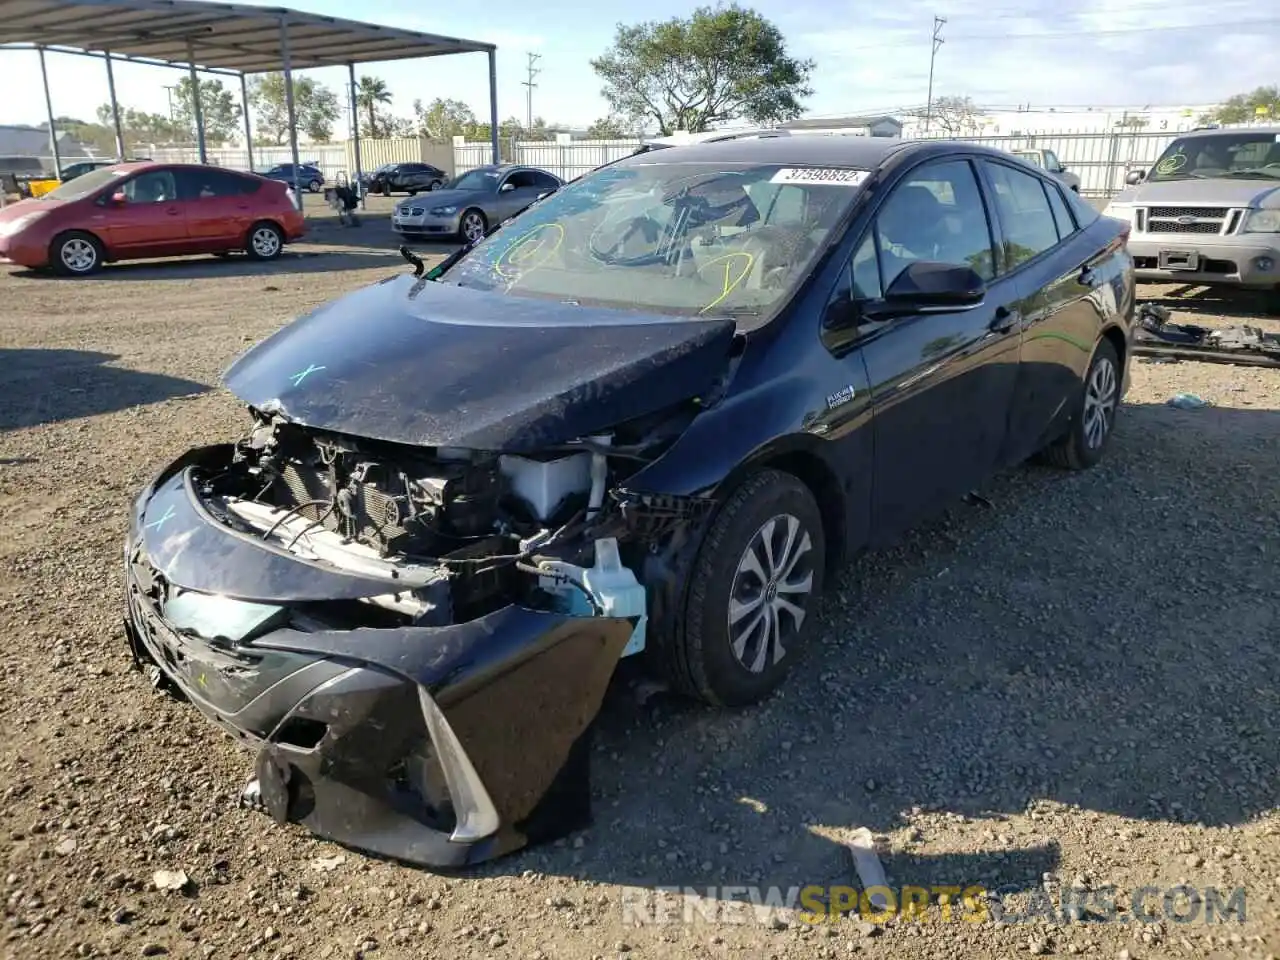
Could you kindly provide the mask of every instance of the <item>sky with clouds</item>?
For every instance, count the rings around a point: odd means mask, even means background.
[[[1212,6],[1180,0],[1086,0],[1070,4],[1040,0],[896,0],[893,4],[804,0],[743,0],[780,27],[793,54],[816,60],[808,111],[816,116],[879,111],[925,103],[934,14],[947,18],[935,67],[934,95],[966,95],[983,105],[1123,106],[1201,104],[1280,80],[1280,8],[1250,0],[1218,0]],[[550,122],[584,126],[607,112],[588,61],[609,47],[617,22],[688,16],[695,4],[653,0],[625,16],[594,0],[506,0],[414,6],[398,0],[365,0],[357,5],[330,0],[294,0],[297,9],[497,43],[499,115],[525,117],[524,69],[527,51],[541,54],[533,111]],[[487,60],[482,53],[367,66],[358,70],[384,78],[394,95],[393,111],[409,117],[414,99],[453,98],[469,103],[480,117],[487,112]],[[57,54],[48,56],[54,113],[92,119],[95,108],[108,99],[102,62]],[[5,89],[27,91],[0,102],[0,123],[41,123],[45,118],[37,56],[28,51],[0,51]],[[120,103],[150,112],[168,112],[165,86],[182,76],[176,71],[123,63],[115,68]],[[307,71],[340,92],[346,82],[345,69]],[[273,0],[241,0],[276,6]]]

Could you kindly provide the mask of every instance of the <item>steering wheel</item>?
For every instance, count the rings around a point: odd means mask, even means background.
[[[665,262],[666,254],[659,252],[657,246],[664,230],[664,226],[646,214],[616,221],[620,228],[607,248],[602,250],[597,244],[597,239],[603,234],[607,237],[611,225],[607,222],[597,227],[588,240],[588,251],[593,259],[606,264],[620,266],[642,266]],[[638,232],[650,247],[646,252],[637,256],[629,257],[618,255],[618,251]]]

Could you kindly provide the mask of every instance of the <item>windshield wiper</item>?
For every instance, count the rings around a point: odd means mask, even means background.
[[[1221,175],[1225,177],[1234,177],[1253,178],[1261,176],[1268,177],[1280,177],[1280,168],[1250,168],[1246,169],[1230,171]]]

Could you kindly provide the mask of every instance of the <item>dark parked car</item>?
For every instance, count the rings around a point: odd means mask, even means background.
[[[367,192],[389,196],[394,193],[406,193],[411,196],[421,192],[437,190],[450,179],[446,172],[432,165],[424,163],[394,163],[381,166],[368,177]]]
[[[475,168],[461,175],[427,197],[398,203],[392,215],[392,229],[403,235],[430,235],[460,238],[468,243],[482,238],[491,227],[521,212],[540,198],[559,189],[564,181],[547,171],[519,165],[493,165]]]
[[[773,692],[803,653],[814,602],[841,560],[866,547],[889,542],[1001,470],[1040,452],[1065,468],[1090,468],[1104,456],[1128,378],[1135,286],[1124,224],[1100,216],[1050,175],[999,151],[954,142],[793,137],[675,147],[633,157],[579,178],[424,275],[390,278],[320,308],[250,349],[228,369],[224,382],[250,410],[242,441],[198,447],[163,469],[135,502],[125,552],[129,636],[136,659],[258,750],[244,802],[354,847],[430,865],[472,863],[577,828],[589,815],[590,728],[620,657],[643,653],[679,690],[718,705],[748,704]]]
[[[325,176],[319,167],[313,164],[298,164],[296,180],[293,164],[287,163],[275,166],[261,175],[265,177],[287,183],[292,187],[295,183],[300,187],[312,193],[317,193],[321,191],[325,183]]]

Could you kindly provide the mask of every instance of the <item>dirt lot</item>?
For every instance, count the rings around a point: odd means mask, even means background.
[[[582,836],[453,879],[364,858],[235,806],[251,760],[186,707],[154,693],[130,665],[120,631],[120,546],[128,500],[154,469],[189,445],[238,433],[241,411],[215,384],[230,358],[302,310],[403,267],[376,224],[303,248],[275,265],[205,261],[115,268],[84,282],[0,273],[0,620],[8,651],[0,667],[0,820],[6,956],[514,958],[1006,957],[1025,953],[1103,957],[1262,957],[1280,952],[1280,689],[1275,640],[1280,634],[1280,372],[1198,364],[1138,365],[1108,461],[1083,476],[1027,467],[990,483],[985,505],[962,505],[894,550],[862,558],[832,588],[804,668],[771,704],[736,715],[714,714],[658,695],[641,706],[625,685],[607,703],[595,765],[597,824]],[[926,922],[806,924],[793,915],[741,912],[639,925],[624,917],[623,902],[644,887],[856,885],[844,839],[863,825],[876,833],[892,885],[1009,887],[1008,913],[1073,886],[1094,890],[1092,920],[1106,914],[1101,887],[1115,886],[1116,922],[971,923],[931,906]],[[1176,923],[1164,917],[1163,891],[1177,884],[1245,893],[1244,917]],[[1209,322],[1238,322],[1249,310],[1245,300],[1184,296],[1169,301]],[[191,882],[184,894],[154,890],[156,870],[184,870]],[[1183,390],[1211,399],[1213,407],[1179,412],[1164,402]],[[1134,919],[1132,893],[1147,885],[1158,923]]]

